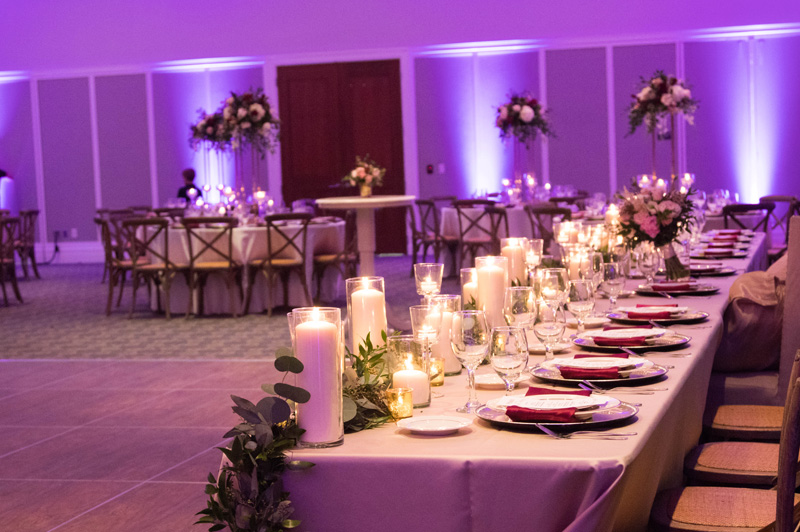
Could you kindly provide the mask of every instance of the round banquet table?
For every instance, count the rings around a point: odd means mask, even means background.
[[[317,199],[316,204],[320,209],[341,210],[356,210],[356,216],[361,276],[371,276],[375,275],[374,256],[376,247],[375,242],[375,210],[388,207],[399,207],[411,205],[416,198],[411,195],[387,195],[383,196],[359,197],[342,197]]]
[[[306,253],[306,279],[312,296],[315,287],[311,284],[314,254],[339,253],[344,248],[344,221],[328,222],[312,222],[308,226]],[[262,226],[240,226],[233,229],[233,259],[246,266],[250,260],[268,258],[266,227]],[[232,313],[226,286],[221,277],[211,275],[205,288],[205,314],[225,314]],[[179,264],[189,264],[189,251],[186,230],[181,227],[169,227],[168,232],[170,261]],[[177,275],[172,282],[170,293],[170,310],[174,313],[186,312],[188,305],[188,288],[183,275]],[[255,282],[250,310],[255,313],[265,310],[271,305],[266,299],[266,280],[263,275],[258,275]],[[329,267],[322,284],[322,295],[325,300],[335,299],[339,283],[336,282],[338,272]],[[289,305],[294,306],[303,306],[309,304],[297,278],[292,275],[289,286]],[[282,290],[278,282],[273,287],[273,304],[278,305],[282,304]],[[219,256],[210,251],[203,254],[200,260],[219,261]],[[220,229],[212,227],[200,228],[201,232],[212,233]],[[279,247],[282,243],[273,238],[273,248]],[[197,301],[192,301],[193,307],[197,312]],[[152,305],[155,311],[156,301],[154,297]],[[242,281],[247,283],[247,274]],[[242,291],[247,292],[246,284]]]

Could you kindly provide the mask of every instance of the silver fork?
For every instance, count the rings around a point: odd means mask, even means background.
[[[532,424],[547,435],[555,439],[593,439],[616,440],[627,440],[629,435],[635,435],[638,433],[603,433],[587,431],[581,431],[570,433],[558,433],[539,423]]]
[[[626,386],[618,386],[606,388],[602,388],[589,381],[584,381],[580,384],[583,384],[593,390],[600,390],[604,392],[617,391],[637,391],[645,392],[668,391],[670,388],[648,387],[639,387],[633,388]]]
[[[654,395],[655,391],[653,390],[643,390],[632,388],[627,388],[622,387],[615,389],[614,393],[620,393],[638,395]],[[582,381],[579,385],[582,389],[601,394],[610,394],[609,390],[598,387],[588,381]],[[641,406],[640,404],[636,404],[633,406]]]
[[[644,357],[646,353],[657,353],[662,356],[681,358],[687,358],[693,355],[690,353],[672,353],[655,350],[650,350],[634,351],[626,347],[620,346],[617,348],[631,356]]]
[[[661,291],[663,292],[655,292],[658,294],[669,299],[674,299],[674,296],[670,295],[669,293],[665,292]]]

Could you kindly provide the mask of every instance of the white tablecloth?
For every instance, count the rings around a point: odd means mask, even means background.
[[[315,254],[337,253],[344,248],[344,221],[330,223],[311,223],[308,227],[306,251],[306,278],[312,298],[315,293],[315,284],[312,285],[313,258]],[[256,259],[267,258],[267,237],[266,228],[261,226],[244,226],[233,228],[233,258],[243,264]],[[206,314],[231,314],[229,295],[223,279],[219,276],[211,275],[206,283],[204,310]],[[189,264],[189,252],[186,229],[175,227],[168,230],[170,258],[172,262]],[[188,305],[188,287],[183,276],[179,274],[174,278],[170,293],[170,310],[174,313],[185,313]],[[267,309],[266,280],[263,275],[257,275],[250,308],[250,312],[260,312]],[[341,283],[337,283],[338,273],[335,268],[329,268],[323,280],[322,293],[323,300],[331,300],[339,295],[338,288]],[[296,276],[291,275],[289,289],[289,304],[293,306],[304,306],[308,304],[301,285]],[[283,301],[283,289],[278,279],[273,288],[274,305],[281,305]],[[219,256],[209,250],[203,256],[204,260],[219,260]],[[219,230],[215,228],[204,228],[199,230],[210,235]],[[273,248],[281,246],[277,238],[273,238]],[[247,275],[243,278],[245,295],[247,290]],[[156,309],[156,299],[152,297],[152,307]],[[193,308],[197,312],[197,301],[193,301]]]
[[[292,451],[292,458],[315,462],[314,469],[284,474],[285,489],[290,492],[296,515],[309,530],[363,530],[373,527],[383,531],[434,530],[438,532],[489,531],[588,532],[645,530],[652,502],[657,490],[681,484],[684,456],[698,440],[713,357],[722,332],[722,314],[733,277],[706,278],[702,281],[720,288],[718,295],[680,298],[680,302],[711,314],[708,323],[670,327],[692,337],[688,358],[647,355],[657,363],[675,365],[660,386],[669,390],[641,396],[618,395],[623,400],[641,402],[639,415],[625,430],[639,433],[625,441],[583,440],[554,440],[542,434],[503,431],[454,410],[467,400],[466,375],[448,377],[429,408],[415,410],[414,416],[443,414],[468,418],[474,423],[453,436],[414,436],[392,424],[346,436],[343,446],[329,449]],[[748,270],[765,255],[763,235],[758,235],[747,259],[722,260],[734,268]],[[477,391],[481,402],[502,395],[503,391]],[[656,303],[661,299],[634,297],[624,303]],[[539,362],[542,357],[532,356],[531,363]],[[636,281],[628,281],[628,288],[634,288]]]

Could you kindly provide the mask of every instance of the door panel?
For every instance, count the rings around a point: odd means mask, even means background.
[[[283,196],[288,205],[295,199],[357,194],[354,188],[337,188],[342,178],[354,165],[356,155],[368,156],[387,169],[383,186],[375,191],[381,195],[404,194],[404,179],[399,61],[368,62],[278,67],[278,77],[280,105]],[[377,252],[406,252],[404,214],[402,209],[379,210],[376,218]]]

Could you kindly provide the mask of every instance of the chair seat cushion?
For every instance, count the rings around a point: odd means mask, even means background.
[[[227,261],[209,261],[207,262],[197,263],[192,267],[196,270],[217,270],[233,268],[237,268],[240,266],[234,262],[232,265]]]
[[[351,253],[343,255],[333,254],[322,254],[314,256],[314,263],[319,264],[332,264],[339,261],[344,262],[353,262],[357,260],[357,254]]]
[[[771,490],[702,486],[690,486],[661,492],[657,495],[651,514],[651,521],[663,527],[678,530],[758,530],[772,523],[776,516],[776,492]],[[800,495],[795,495],[795,505],[800,501]]]
[[[298,266],[302,265],[302,259],[298,258],[274,258],[269,260],[269,262],[272,266],[279,267],[285,267]],[[260,267],[264,265],[267,261],[267,259],[257,259],[250,262],[249,264]]]
[[[492,241],[492,239],[488,237],[468,237],[463,239],[463,242],[467,244],[490,244]]]
[[[755,433],[763,433],[760,437],[777,440],[780,435],[784,410],[783,406],[763,405],[722,405],[714,412],[710,427],[712,431],[719,431],[724,434],[737,431],[745,433],[751,436]]]
[[[685,463],[685,470],[688,475],[696,480],[707,482],[772,486],[777,475],[779,448],[778,443],[731,441],[705,443],[696,447],[687,457]]]

